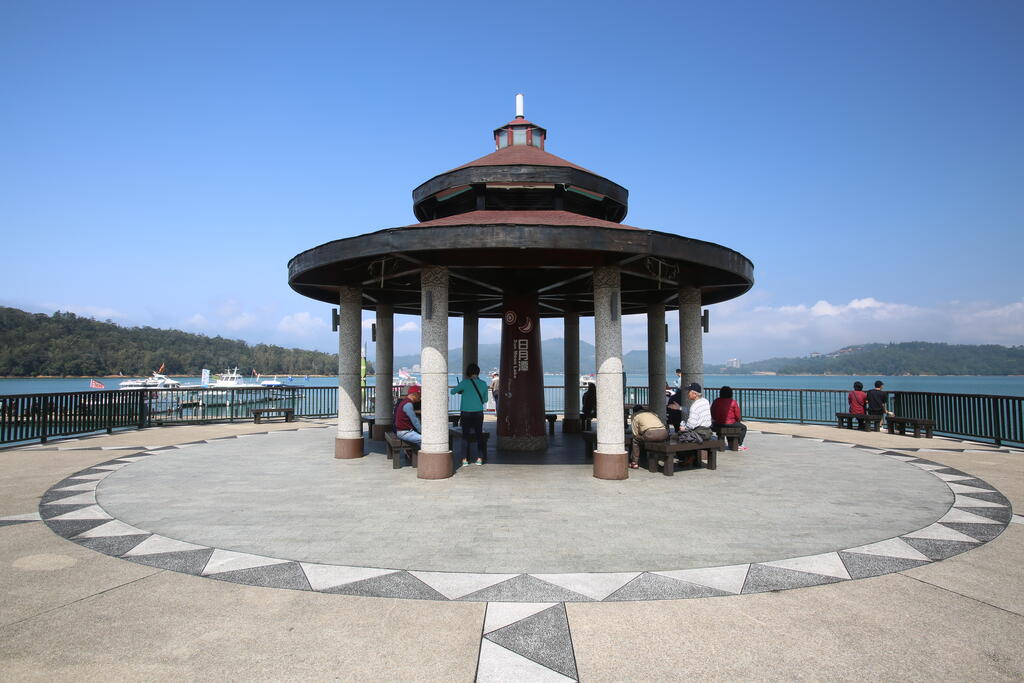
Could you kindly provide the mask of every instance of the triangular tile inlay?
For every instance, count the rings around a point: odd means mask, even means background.
[[[638,576],[641,572],[632,572],[630,573],[589,573],[557,574],[530,574],[535,578],[587,596],[598,601],[603,600],[610,595]]]
[[[762,563],[764,565],[843,579],[849,579],[850,577],[843,563],[835,552],[817,555],[801,557]]]
[[[848,549],[844,552],[850,553],[863,554],[884,557],[888,557],[920,561],[926,561],[929,559],[900,538],[891,538],[882,541]]]
[[[189,543],[153,534],[154,535],[125,554],[126,556],[145,555],[150,555],[174,552],[180,552],[205,549],[204,546]]]
[[[313,563],[300,563],[313,590],[321,591],[338,586],[384,575],[394,573],[399,570],[317,564]]]
[[[218,573],[284,563],[288,560],[272,558],[237,552],[217,549],[211,557],[206,567],[202,572],[204,576]]]
[[[915,538],[931,540],[937,540],[967,542],[976,542],[974,539],[942,525],[936,523],[922,529],[903,535],[903,539]]]
[[[659,572],[652,573],[734,594],[740,594],[749,568],[748,564]]]
[[[577,677],[575,662],[564,605],[557,604],[549,608],[486,635],[486,639],[572,679]]]
[[[412,571],[408,572],[449,599],[453,600],[489,587],[515,577],[517,574],[485,574],[446,572]]]
[[[481,642],[479,662],[475,683],[507,683],[511,682],[550,683],[565,683],[576,680],[562,675],[484,638]]]
[[[483,633],[486,634],[514,623],[551,607],[557,603],[532,603],[510,602],[492,602],[487,604]]]

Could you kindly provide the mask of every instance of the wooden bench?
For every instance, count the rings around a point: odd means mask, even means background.
[[[454,451],[455,440],[462,437],[462,432],[461,428],[453,428],[449,428],[449,450]],[[481,434],[481,438],[483,439],[485,455],[482,458],[486,464],[487,459],[486,454],[490,433],[484,430]]]
[[[854,429],[853,421],[857,420],[861,430],[866,425],[869,431],[879,431],[882,416],[875,416],[864,414],[857,414],[842,412],[836,412],[837,424],[838,428],[845,428]]]
[[[546,414],[545,418],[548,423],[548,431],[549,435],[554,435],[555,431],[555,426],[557,419],[557,414]]]
[[[714,429],[719,439],[727,441],[728,449],[732,451],[738,451],[739,447],[739,437],[742,431],[740,427],[732,425],[720,425]]]
[[[272,414],[281,414],[285,417],[285,422],[294,422],[294,408],[286,407],[274,407],[272,408],[255,408],[251,410],[255,424],[260,424],[264,416]]]
[[[920,438],[922,429],[925,431],[926,438],[933,438],[934,420],[929,419],[891,416],[887,417],[887,430],[889,434],[893,434],[897,432],[902,435],[906,435],[906,431],[907,425],[912,426],[914,438]]]
[[[725,442],[718,440],[706,440],[701,443],[687,442],[680,443],[671,441],[657,442],[648,442],[644,444],[647,460],[648,470],[653,473],[657,473],[659,453],[664,461],[663,472],[666,476],[673,476],[675,468],[675,456],[680,453],[690,453],[694,460],[694,467],[701,467],[702,453],[706,453],[707,469],[717,469],[717,453],[725,448]]]
[[[401,468],[401,459],[403,452],[407,453],[411,464],[413,468],[417,468],[418,452],[415,445],[401,440],[395,432],[384,432],[385,440],[387,447],[387,456],[392,462],[393,469],[397,469]]]

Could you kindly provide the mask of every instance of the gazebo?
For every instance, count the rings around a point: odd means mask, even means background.
[[[622,224],[627,212],[628,191],[617,183],[545,151],[547,131],[524,118],[522,94],[516,97],[516,119],[494,130],[495,152],[431,178],[413,190],[413,212],[420,222],[329,242],[300,253],[289,261],[289,285],[302,295],[340,306],[336,316],[339,338],[339,410],[335,454],[338,459],[364,456],[360,405],[361,310],[375,310],[377,335],[375,366],[376,397],[374,439],[392,429],[393,316],[395,312],[421,316],[422,439],[417,476],[428,479],[446,478],[454,473],[448,437],[448,317],[463,317],[463,363],[476,362],[480,318],[501,318],[501,394],[497,411],[497,445],[500,449],[537,451],[547,448],[540,331],[543,319],[559,317],[564,321],[565,359],[564,433],[579,432],[579,316],[594,316],[597,374],[597,433],[592,474],[601,479],[627,478],[627,456],[623,448],[622,314],[647,314],[650,409],[664,415],[666,310],[678,310],[682,381],[703,383],[702,332],[707,330],[707,313],[701,307],[739,297],[753,285],[753,264],[740,253],[714,243]]]

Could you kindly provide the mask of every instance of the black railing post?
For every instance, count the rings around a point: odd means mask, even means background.
[[[137,394],[138,421],[137,425],[139,429],[144,429],[146,425],[146,412],[145,408],[146,404],[145,390],[138,389]]]
[[[47,441],[48,431],[48,413],[50,404],[49,397],[43,397],[40,402],[40,411],[39,415],[40,421],[40,437],[41,443],[45,443]]]
[[[1002,437],[1002,422],[999,407],[999,399],[996,397],[991,397],[991,409],[992,415],[991,420],[992,426],[992,430],[994,441],[997,446],[1001,445]]]
[[[804,390],[800,389],[799,392],[799,420],[800,424],[804,423],[805,416],[804,411]]]
[[[105,409],[104,413],[106,422],[106,430],[108,434],[112,434],[113,422],[113,414],[114,394],[104,392],[103,398],[105,405]]]

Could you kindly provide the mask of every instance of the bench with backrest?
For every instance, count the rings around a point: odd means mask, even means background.
[[[934,420],[921,418],[916,418],[893,416],[887,417],[887,430],[889,434],[893,434],[897,432],[902,435],[906,435],[906,429],[909,424],[913,429],[913,434],[914,438],[921,438],[921,430],[924,430],[926,438],[933,438]]]
[[[384,433],[387,450],[387,456],[392,462],[393,469],[399,469],[402,465],[401,460],[403,452],[407,454],[413,468],[417,468],[418,451],[415,445],[401,440],[396,433],[388,431]]]
[[[274,407],[272,408],[255,408],[251,410],[255,424],[260,424],[265,416],[273,414],[279,414],[284,416],[284,422],[294,422],[294,408],[286,407]]]
[[[739,447],[739,437],[742,431],[740,426],[731,425],[719,425],[713,428],[720,440],[726,441],[729,450],[734,451],[738,451]]]
[[[653,473],[657,472],[659,457],[664,462],[663,473],[667,476],[673,476],[675,468],[675,457],[681,453],[686,453],[693,458],[695,467],[700,467],[703,453],[707,461],[706,469],[717,470],[717,453],[725,448],[725,441],[710,439],[701,443],[689,442],[678,443],[673,441],[655,442],[648,442],[644,444],[644,449],[647,459],[648,470]]]
[[[876,416],[865,414],[857,414],[845,412],[836,412],[837,424],[838,428],[844,428],[855,429],[853,424],[856,419],[858,422],[858,428],[863,430],[866,426],[868,430],[875,431],[879,431],[882,416]]]

